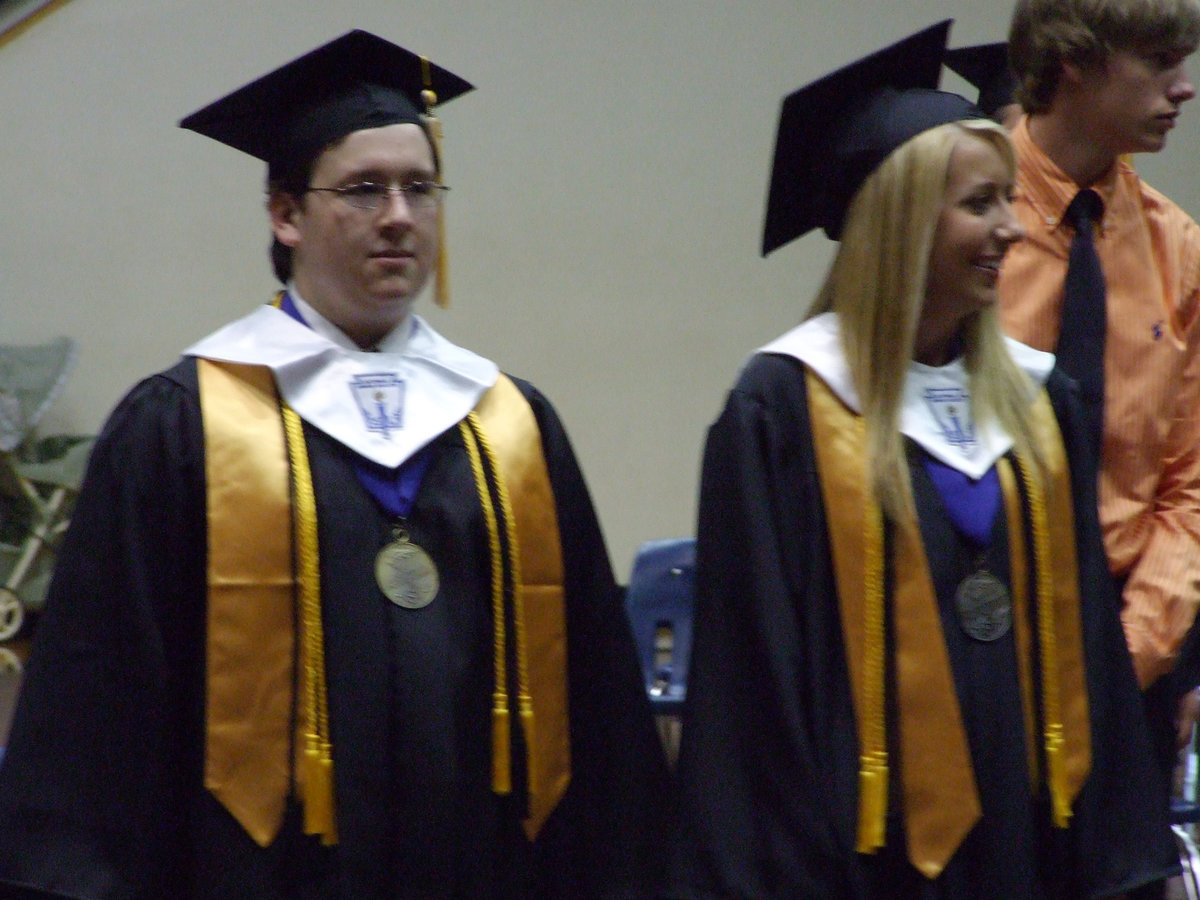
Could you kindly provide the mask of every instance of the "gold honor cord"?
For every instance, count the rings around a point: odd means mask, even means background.
[[[510,379],[501,374],[477,404],[471,424],[477,426],[483,464],[492,466],[491,498],[505,524],[501,536],[511,570],[504,588],[512,591],[512,625],[515,637],[516,686],[508,675],[509,703],[521,712],[527,754],[528,814],[522,825],[532,841],[567,790],[571,778],[566,619],[562,552],[556,501],[548,470],[537,417],[528,400]]]
[[[301,419],[289,405],[281,400],[280,405],[286,432],[290,467],[293,474],[294,538],[297,558],[300,607],[302,702],[300,722],[302,737],[298,751],[298,788],[303,804],[305,834],[319,835],[323,845],[337,844],[332,749],[330,738],[320,589],[319,556],[315,496]]]
[[[536,744],[532,701],[528,686],[527,651],[520,583],[518,579],[519,553],[511,505],[488,440],[476,414],[472,411],[459,425],[467,449],[487,527],[492,568],[492,597],[494,630],[493,756],[493,790],[499,794],[509,794],[512,789],[511,766],[511,705],[507,666],[506,613],[504,599],[506,580],[511,578],[515,648],[517,667],[516,698],[526,749],[527,789],[531,795],[537,791],[533,755]],[[500,532],[500,520],[504,527],[503,547]],[[501,510],[497,517],[497,503]]]
[[[881,512],[866,489],[868,478],[863,450],[864,421],[846,409],[810,371],[807,377],[810,411],[828,529],[860,747],[859,786],[856,850],[868,854],[884,846],[889,775],[885,715],[885,672],[884,562]]]
[[[1037,623],[1041,657],[1043,728],[1046,763],[1046,778],[1051,798],[1054,825],[1067,828],[1072,806],[1091,768],[1090,725],[1080,613],[1080,598],[1070,471],[1057,421],[1046,392],[1042,391],[1031,406],[1031,422],[1038,436],[1038,444],[1044,451],[1046,479],[1033,463],[1017,457],[1029,502],[1036,576]]]
[[[422,99],[425,106],[425,117],[437,159],[438,183],[444,184],[444,173],[445,159],[443,153],[443,135],[441,122],[434,111],[437,101],[437,94],[432,88],[429,60],[425,57],[420,56],[423,86]],[[444,198],[440,198],[436,211],[437,221],[438,253],[435,272],[435,303],[441,308],[447,308],[449,304],[448,255],[446,237],[446,219]]]
[[[524,586],[521,582],[521,557],[514,513],[504,479],[500,475],[496,457],[477,413],[471,412],[466,419],[488,461],[488,468],[495,474],[494,485],[505,525],[505,533],[511,581],[517,672],[517,697],[520,719],[527,750],[527,789],[530,795],[538,793],[537,767],[533,764],[536,742],[534,711],[529,686],[528,648],[524,602]]]
[[[1030,505],[1034,547],[1037,600],[1037,620],[1041,660],[1044,749],[1054,825],[1066,829],[1071,813],[1071,798],[1068,794],[1064,764],[1064,731],[1058,674],[1059,668],[1053,589],[1053,577],[1050,567],[1050,536],[1046,521],[1046,506],[1041,483],[1030,465],[1017,460]]]
[[[485,522],[488,538],[492,588],[494,680],[492,719],[492,777],[493,791],[499,795],[511,793],[510,735],[510,710],[507,690],[506,635],[504,624],[504,568],[497,521],[475,431],[467,422],[473,413],[458,424],[470,461]]]
[[[527,749],[527,789],[530,795],[538,793],[537,767],[532,763],[537,745],[533,705],[529,687],[528,647],[524,603],[524,586],[521,582],[521,564],[520,545],[516,530],[516,521],[504,479],[500,476],[496,458],[485,430],[481,426],[477,414],[473,412],[466,417],[489,463],[489,468],[496,474],[494,483],[506,529],[506,545],[508,549],[511,580],[517,671],[517,696],[520,719]]]

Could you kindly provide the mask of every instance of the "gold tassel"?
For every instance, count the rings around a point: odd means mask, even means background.
[[[319,834],[323,845],[329,846],[337,843],[334,808],[332,762],[327,747],[323,750],[315,735],[310,735],[302,757],[302,780],[304,787],[304,833],[309,834]]]
[[[511,744],[510,719],[506,693],[497,692],[493,694],[494,700],[492,715],[492,787],[494,792],[501,795],[507,795],[512,791],[510,750]]]
[[[1046,764],[1052,803],[1053,822],[1056,827],[1064,829],[1068,827],[1072,811],[1065,787],[1066,779],[1063,754],[1064,740],[1062,724],[1049,724],[1046,729],[1045,740]]]
[[[436,259],[435,270],[434,301],[439,308],[446,309],[450,304],[448,272],[448,251],[445,204],[444,198],[440,198],[436,211],[437,221],[438,254]],[[442,168],[445,163],[441,153],[442,139],[441,120],[429,113],[427,120],[437,148],[440,162],[438,174],[438,184],[444,184]]]
[[[860,761],[858,843],[857,852],[870,853],[885,845],[885,829],[888,783],[887,753],[874,752],[862,756]]]
[[[422,75],[424,87],[422,98],[425,108],[425,117],[438,163],[438,184],[444,184],[443,172],[445,164],[443,149],[443,134],[440,120],[433,111],[438,98],[432,87],[428,59],[421,56]],[[435,269],[434,299],[437,306],[444,309],[449,307],[448,258],[445,209],[444,202],[439,202],[436,213],[437,219],[438,254]]]
[[[527,769],[528,784],[527,791],[530,796],[537,794],[539,790],[537,773],[538,768],[533,762],[536,745],[534,713],[532,703],[532,699],[528,693],[522,693],[519,698],[520,717],[522,729],[524,735],[528,762]]]

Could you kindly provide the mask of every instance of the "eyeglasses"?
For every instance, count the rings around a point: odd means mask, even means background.
[[[401,195],[408,207],[424,209],[438,206],[449,186],[432,181],[418,180],[394,186],[373,182],[361,182],[334,188],[307,187],[305,192],[325,192],[335,194],[351,206],[366,210],[379,210],[393,195]]]

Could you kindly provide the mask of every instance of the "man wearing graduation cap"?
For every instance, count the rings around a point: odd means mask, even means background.
[[[1177,864],[1165,813],[1152,798],[1154,768],[1100,538],[1080,407],[1052,356],[1003,337],[997,317],[997,269],[1021,232],[1008,200],[1016,168],[1006,132],[958,95],[936,90],[949,26],[945,21],[811,83],[783,100],[763,234],[764,255],[819,227],[840,244],[807,320],[751,355],[708,434],[700,492],[693,648],[678,768],[679,813],[669,898],[835,898],[842,900],[1067,900],[1116,896],[1165,878]]]
[[[0,898],[489,898],[638,896],[646,886],[665,771],[629,631],[590,499],[559,419],[538,391],[436,334],[411,308],[441,256],[438,125],[430,108],[470,89],[465,81],[373,35],[356,30],[187,117],[181,124],[267,161],[274,269],[287,288],[273,301],[195,344],[177,366],[140,384],[119,404],[96,447],[42,619],[0,780]]]
[[[1020,0],[1014,8],[1008,46],[1024,114],[1012,132],[1019,163],[1014,204],[1027,235],[1006,261],[999,283],[1005,331],[1032,346],[1053,351],[1091,405],[1100,457],[1099,510],[1110,568],[1122,583],[1122,615],[1129,647],[1152,721],[1167,793],[1176,755],[1176,700],[1200,678],[1175,667],[1200,601],[1200,255],[1200,227],[1173,202],[1142,181],[1124,154],[1162,151],[1184,104],[1196,94],[1184,60],[1200,46],[1200,3],[1190,0]]]

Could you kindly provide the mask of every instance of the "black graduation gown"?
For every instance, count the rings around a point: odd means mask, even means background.
[[[260,849],[203,786],[205,603],[204,450],[194,360],[141,383],[116,409],[96,446],[36,638],[0,779],[0,897],[24,896],[3,881],[90,900],[125,898],[342,898],[640,897],[653,862],[666,775],[630,633],[592,504],[562,426],[547,401],[527,383],[516,382],[536,413],[556,501],[564,557],[573,777],[567,794],[532,845],[523,834],[515,801],[494,796],[489,782],[493,642],[487,538],[469,460],[456,428],[439,436],[408,521],[411,537],[432,555],[441,576],[439,596],[424,610],[401,609],[385,600],[374,581],[374,555],[391,537],[391,521],[354,475],[352,453],[316,429],[305,428],[317,504],[331,732],[334,749],[339,845],[328,849],[301,834],[297,808],[291,805],[280,837],[267,849]]]
[[[1093,763],[1066,832],[1050,828],[1044,796],[1030,796],[1013,638],[985,645],[963,635],[948,597],[971,561],[913,450],[914,489],[984,815],[937,880],[926,880],[908,863],[899,808],[894,696],[889,698],[891,777],[886,847],[872,855],[855,853],[859,752],[822,497],[812,441],[802,363],[785,356],[759,355],[747,366],[708,437],[702,479],[697,552],[697,610],[679,767],[679,815],[669,897],[824,898],[867,900],[918,898],[1082,898],[1102,896],[1163,877],[1178,865],[1158,794],[1142,709],[1118,616],[1117,597],[1104,562],[1095,512],[1094,473],[1076,439],[1073,384],[1054,372],[1048,385],[1071,457],[1086,460],[1073,475]],[[1001,507],[989,559],[998,575],[1008,571],[1006,528]]]

